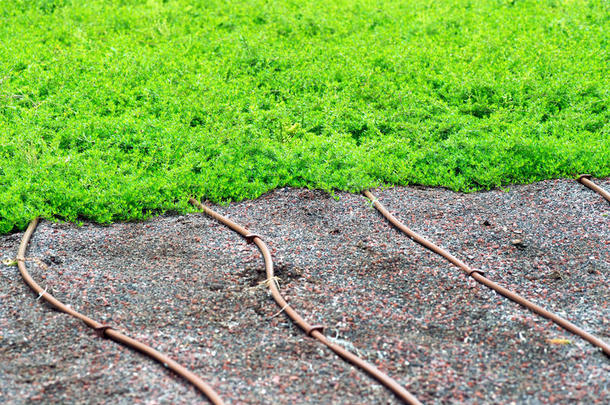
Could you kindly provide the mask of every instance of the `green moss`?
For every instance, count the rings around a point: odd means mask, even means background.
[[[137,219],[168,210],[187,211],[187,196],[205,197],[216,202],[256,197],[275,187],[289,186],[356,191],[379,184],[422,184],[468,191],[588,172],[597,176],[610,176],[610,18],[610,4],[605,1],[518,1],[486,0],[427,2],[410,0],[276,1],[137,1],[6,0],[0,6],[0,234],[24,227],[33,216],[103,222]]]

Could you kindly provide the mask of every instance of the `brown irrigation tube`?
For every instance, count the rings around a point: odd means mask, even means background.
[[[594,183],[591,179],[591,175],[585,174],[578,176],[577,181],[589,188],[597,192],[609,202],[610,202],[610,193]]]
[[[540,315],[554,322],[563,328],[574,334],[579,336],[601,349],[608,356],[610,356],[610,345],[592,335],[565,319],[549,311],[519,295],[499,285],[485,277],[481,272],[474,270],[445,250],[439,247],[407,227],[393,216],[377,199],[370,191],[363,192],[373,203],[377,209],[388,221],[414,241],[440,255],[459,268],[480,283],[515,302]]]
[[[249,242],[253,242],[261,252],[264,259],[268,284],[274,299],[280,308],[308,335],[316,339],[328,347],[345,360],[365,371],[389,389],[397,396],[408,404],[420,404],[422,403],[396,381],[369,363],[327,339],[322,332],[322,327],[318,325],[311,325],[306,321],[294,310],[289,305],[281,294],[278,288],[274,282],[274,272],[271,254],[266,245],[258,235],[252,233],[245,228],[216,212],[192,198],[188,201],[200,209],[205,213],[241,235]]]
[[[224,403],[216,392],[200,378],[175,361],[151,347],[129,337],[78,312],[59,301],[40,287],[32,278],[28,272],[25,265],[25,255],[29,241],[38,223],[38,219],[34,219],[29,225],[21,241],[16,260],[21,274],[26,283],[41,297],[54,307],[59,310],[79,319],[102,336],[147,355],[171,370],[191,383],[215,405],[223,405]]]

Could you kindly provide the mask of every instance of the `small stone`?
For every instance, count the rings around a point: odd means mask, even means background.
[[[513,239],[511,242],[511,244],[518,248],[522,249],[527,247],[527,244],[521,239]]]

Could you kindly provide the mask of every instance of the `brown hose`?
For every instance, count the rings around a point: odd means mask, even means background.
[[[20,244],[16,261],[21,274],[25,282],[29,285],[31,289],[55,308],[72,316],[79,319],[102,336],[147,355],[171,370],[191,383],[215,405],[223,405],[224,403],[216,392],[200,378],[170,358],[154,349],[117,331],[110,327],[102,324],[84,315],[65,305],[41,288],[32,278],[28,272],[25,265],[25,255],[29,241],[38,223],[38,219],[33,219],[29,225],[22,239]]]
[[[420,404],[422,403],[396,381],[369,363],[327,339],[322,332],[322,327],[318,325],[312,325],[307,322],[295,311],[290,307],[281,294],[278,288],[274,282],[274,272],[272,258],[270,253],[266,245],[258,235],[252,233],[245,228],[205,206],[195,199],[191,198],[189,202],[200,209],[205,213],[241,235],[249,242],[253,242],[258,247],[262,254],[264,259],[268,284],[274,299],[280,308],[308,335],[316,339],[328,347],[345,360],[367,372],[390,390],[397,396],[405,402],[409,404]]]
[[[377,199],[370,191],[363,192],[373,203],[377,209],[388,221],[414,241],[442,256],[480,283],[515,302],[546,318],[551,320],[565,329],[581,337],[597,347],[601,348],[606,355],[610,357],[610,345],[592,335],[565,319],[557,315],[552,313],[538,305],[531,302],[525,298],[499,285],[485,277],[481,272],[474,270],[445,250],[439,247],[407,227],[393,216]]]
[[[591,176],[587,174],[583,174],[583,175],[578,176],[577,181],[589,188],[597,192],[609,202],[610,202],[610,193],[602,188],[591,181]]]

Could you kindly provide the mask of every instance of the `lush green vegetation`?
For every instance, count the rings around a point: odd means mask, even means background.
[[[606,0],[473,0],[469,1],[397,0],[279,1],[155,0],[3,0],[0,4],[0,234],[23,226],[36,215],[72,220],[86,218],[101,222],[139,218],[167,210],[185,211],[189,194],[218,201],[256,197],[268,190],[285,185],[357,191],[381,183],[439,185],[465,191],[589,172],[598,176],[610,176],[610,3]]]

